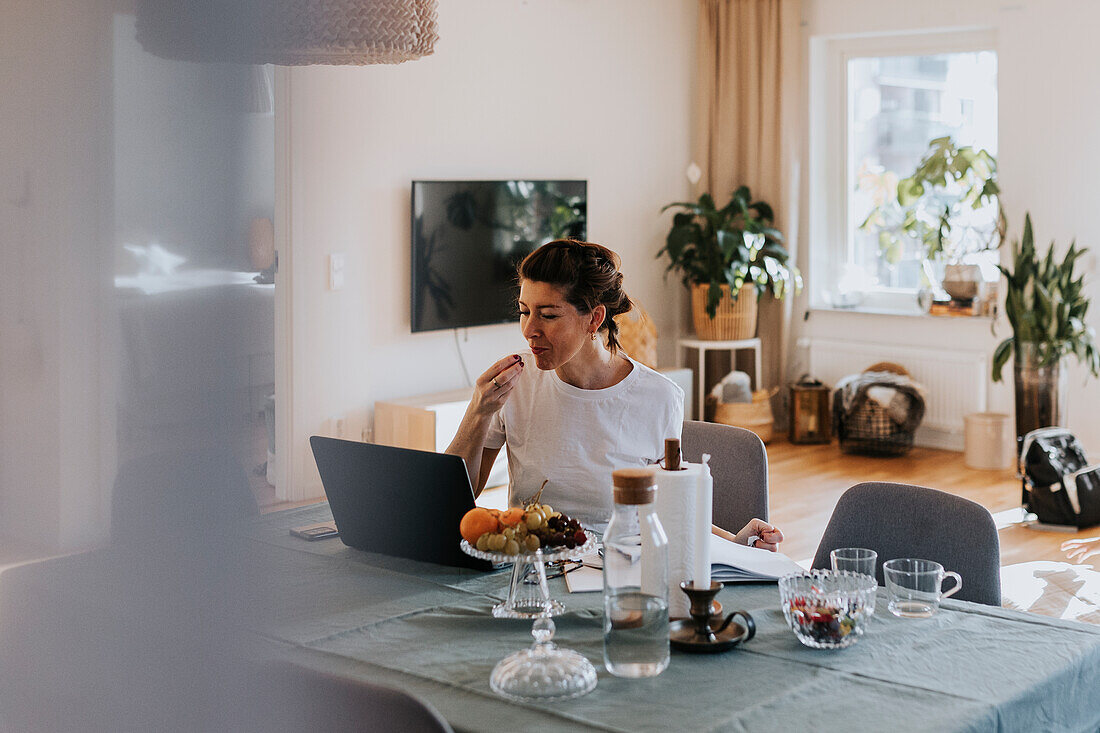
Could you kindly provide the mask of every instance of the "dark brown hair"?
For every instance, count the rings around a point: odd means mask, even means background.
[[[630,311],[633,304],[622,288],[623,274],[619,271],[620,259],[613,251],[599,244],[567,239],[548,242],[529,254],[518,266],[518,279],[547,283],[562,288],[565,300],[582,313],[589,313],[600,305],[604,305],[607,311],[599,330],[606,330],[609,349],[613,354],[618,351],[618,326],[613,317]]]

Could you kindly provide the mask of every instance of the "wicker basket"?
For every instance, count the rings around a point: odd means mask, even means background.
[[[757,434],[764,443],[769,442],[773,436],[774,430],[774,420],[770,399],[777,391],[762,389],[754,391],[752,403],[727,403],[719,402],[712,397],[708,397],[708,405],[712,411],[712,421],[714,422],[748,429]]]
[[[833,425],[841,450],[846,453],[880,456],[899,456],[908,453],[913,448],[915,431],[905,430],[894,422],[885,409],[873,399],[865,398],[851,415],[845,416],[841,394],[842,390],[837,389],[833,396]],[[909,377],[906,368],[891,362],[880,362],[869,367],[863,372],[884,371]]]
[[[722,292],[714,319],[710,318],[706,311],[706,296],[710,286],[706,284],[697,284],[692,286],[692,298],[693,320],[697,338],[705,340],[737,340],[753,338],[756,334],[757,318],[757,297],[754,286],[750,284],[744,285],[739,292],[736,301],[731,300],[729,285],[721,286]]]
[[[653,369],[657,369],[657,329],[646,311],[635,302],[631,311],[615,317],[615,321],[619,329],[618,339],[623,351],[635,360],[644,365]]]

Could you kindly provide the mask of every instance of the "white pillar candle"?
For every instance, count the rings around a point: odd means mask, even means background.
[[[712,520],[712,508],[713,486],[709,465],[710,454],[703,454],[701,467],[696,488],[697,498],[695,503],[696,517],[695,523],[694,564],[693,580],[696,588],[709,588],[711,583],[710,539]]]

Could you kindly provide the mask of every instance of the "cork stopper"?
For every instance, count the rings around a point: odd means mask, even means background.
[[[665,469],[671,471],[677,471],[681,469],[681,448],[680,439],[676,438],[669,438],[665,440]]]
[[[641,505],[653,502],[656,494],[656,470],[647,466],[646,468],[630,468],[620,469],[613,472],[614,498],[615,503],[627,505]]]

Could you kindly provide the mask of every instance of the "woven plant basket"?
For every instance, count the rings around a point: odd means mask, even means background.
[[[757,296],[753,285],[747,284],[741,288],[736,301],[731,301],[729,285],[722,285],[722,293],[714,319],[710,318],[706,311],[706,297],[709,285],[694,284],[692,288],[692,302],[693,320],[697,338],[705,340],[737,340],[753,338],[756,334],[757,318]]]
[[[776,390],[759,389],[753,392],[753,401],[749,403],[725,403],[719,402],[712,397],[708,398],[708,406],[713,410],[712,421],[718,423],[744,428],[756,433],[764,443],[769,442],[774,435],[774,418],[770,401]]]
[[[657,329],[645,310],[639,305],[635,303],[631,311],[615,317],[615,321],[619,328],[618,340],[624,352],[632,358],[642,364],[653,369],[657,369]]]

